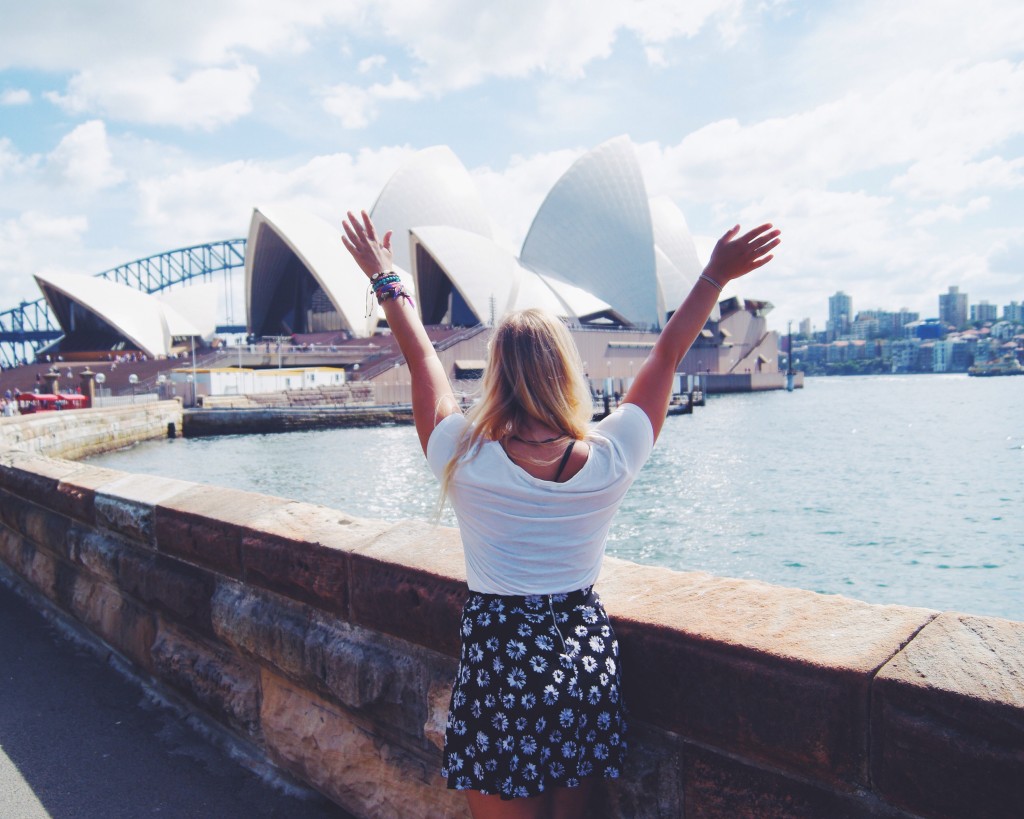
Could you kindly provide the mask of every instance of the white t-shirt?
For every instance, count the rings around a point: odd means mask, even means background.
[[[626,492],[650,454],[654,441],[652,426],[644,411],[632,404],[623,404],[594,427],[587,439],[591,447],[586,464],[563,484],[536,478],[511,461],[498,442],[487,442],[458,465],[449,488],[449,497],[459,523],[464,548],[469,589],[484,593],[516,595],[565,593],[592,585],[598,576],[611,521]],[[452,414],[435,427],[428,442],[427,459],[434,474],[440,479],[469,423],[462,414]]]

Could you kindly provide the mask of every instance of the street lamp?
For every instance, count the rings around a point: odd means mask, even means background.
[[[106,377],[104,373],[101,372],[96,374],[95,378],[95,382],[98,386],[97,393],[97,397],[101,397],[103,393],[103,385],[106,381]]]
[[[186,381],[189,386],[191,401],[190,406],[195,406],[195,380],[194,375],[190,374],[186,376]]]
[[[136,386],[138,382],[138,375],[133,373],[129,375],[129,382],[132,388],[132,403],[135,404],[135,396]]]

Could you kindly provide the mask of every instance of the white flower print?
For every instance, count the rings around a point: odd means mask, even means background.
[[[476,683],[478,687],[483,688],[490,686],[490,674],[485,670],[481,669],[477,671],[476,678]]]
[[[527,735],[522,737],[520,741],[520,750],[527,755],[532,755],[537,751],[538,745],[536,738],[531,735]]]
[[[514,708],[515,704],[515,696],[512,692],[508,692],[503,694],[501,700],[503,707],[510,709]]]
[[[566,656],[574,660],[578,655],[581,649],[580,643],[576,640],[570,637],[565,640],[566,650]]]
[[[611,657],[607,657],[605,661],[605,666],[607,670],[608,674],[614,675],[616,672],[616,665],[615,660]]]
[[[473,643],[469,648],[468,654],[470,662],[474,664],[478,664],[482,662],[484,658],[484,653],[479,643]]]
[[[529,781],[533,781],[537,779],[538,775],[537,766],[531,762],[525,765],[522,772],[523,778]]]
[[[607,730],[611,724],[611,718],[610,713],[606,711],[599,712],[597,719],[597,725],[600,730]]]
[[[560,669],[555,669],[552,673],[552,678],[556,684],[560,684],[564,679],[564,671]]]
[[[605,645],[604,640],[600,637],[595,635],[595,636],[590,637],[589,643],[590,649],[596,653],[603,653],[605,649]]]
[[[488,751],[490,740],[489,736],[482,731],[478,731],[476,735],[476,744],[480,751]],[[475,763],[474,770],[478,764],[480,763]]]
[[[599,703],[601,699],[601,694],[598,686],[595,685],[590,687],[588,694],[588,702],[593,705]]]
[[[556,689],[554,685],[549,684],[544,688],[542,696],[544,703],[548,705],[554,704],[558,700],[559,694],[558,690]]]
[[[608,674],[604,672],[601,672],[598,679],[601,686],[604,687],[608,685],[610,678]]]
[[[598,616],[595,607],[591,606],[584,606],[580,609],[582,618],[586,623],[593,624],[598,621]]]
[[[582,663],[585,670],[589,673],[591,673],[597,669],[598,665],[597,661],[590,655],[587,655],[582,658]]]
[[[506,646],[506,652],[511,659],[516,660],[522,659],[526,653],[526,647],[523,642],[516,640],[509,640]]]
[[[574,716],[572,708],[563,708],[559,714],[559,722],[562,727],[570,727],[574,721]]]
[[[576,743],[572,741],[568,741],[563,744],[561,750],[563,757],[568,759],[577,756],[577,747]]]
[[[542,651],[551,651],[554,647],[554,643],[552,638],[546,635],[540,635],[535,638],[535,645]]]
[[[521,703],[524,708],[528,710],[533,708],[536,703],[536,698],[535,694],[531,693],[525,693],[521,699]]]
[[[502,712],[498,712],[491,718],[491,723],[496,730],[503,731],[508,731],[509,721],[506,715]]]
[[[509,673],[506,679],[509,685],[517,689],[522,689],[526,683],[526,675],[525,671],[519,668],[513,668]]]
[[[584,637],[587,635],[588,631],[585,625],[578,625],[574,628],[574,632],[577,637]]]
[[[534,672],[541,673],[547,668],[547,662],[541,655],[536,655],[530,658],[530,666]]]
[[[482,627],[486,627],[490,625],[491,621],[491,615],[486,612],[482,612],[478,614],[476,619],[478,624]]]

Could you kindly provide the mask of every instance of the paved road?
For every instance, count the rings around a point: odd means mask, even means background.
[[[298,798],[271,786],[202,739],[168,709],[154,704],[142,689],[90,652],[69,641],[4,584],[0,582],[0,818],[9,819],[137,819],[144,816],[171,819],[249,819],[257,816],[296,819],[342,819],[348,815],[321,797]]]

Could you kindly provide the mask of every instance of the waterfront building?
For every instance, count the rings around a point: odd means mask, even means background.
[[[966,372],[973,362],[972,347],[970,340],[960,335],[951,335],[943,339],[935,341],[933,345],[932,371],[936,373],[961,372]]]
[[[968,294],[959,292],[958,286],[950,286],[948,293],[939,295],[939,320],[957,330],[964,328],[968,320]]]
[[[810,318],[805,318],[799,322],[799,335],[802,337],[807,339],[811,338],[812,332],[812,326]]]
[[[881,334],[881,324],[880,320],[876,315],[861,313],[852,323],[850,329],[850,334],[853,338],[862,340],[873,339],[877,337]]]

